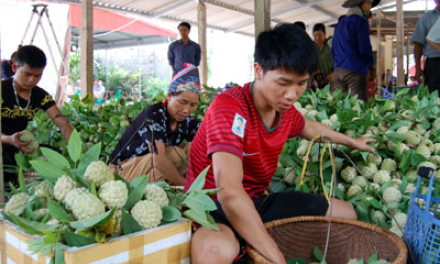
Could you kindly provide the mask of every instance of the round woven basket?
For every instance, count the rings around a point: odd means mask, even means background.
[[[346,263],[353,258],[362,259],[366,262],[372,254],[377,253],[380,260],[384,259],[393,264],[406,264],[407,256],[407,250],[406,246],[400,238],[394,234],[384,229],[371,224],[353,220],[338,218],[333,218],[331,224],[331,233],[326,261],[330,264],[339,264]],[[328,218],[319,216],[307,216],[303,217],[296,217],[273,221],[265,224],[268,232],[275,241],[287,260],[298,257],[306,258],[307,263],[312,262],[318,262],[313,255],[313,247],[318,247],[323,253],[326,241],[328,224]],[[272,263],[248,245],[248,254],[247,263],[272,264]]]

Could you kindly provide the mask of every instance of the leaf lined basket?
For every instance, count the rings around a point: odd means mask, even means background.
[[[384,259],[393,264],[406,264],[407,258],[407,249],[403,241],[396,235],[384,229],[374,225],[354,220],[338,218],[332,218],[331,231],[329,245],[326,260],[328,264],[336,264],[347,263],[350,259],[354,258],[367,260],[373,254],[377,252],[379,259]],[[313,248],[318,247],[323,253],[327,235],[328,221],[326,217],[318,216],[304,216],[278,220],[266,223],[265,226],[270,235],[275,241],[286,259],[301,257],[306,259],[308,263],[313,262],[317,262],[313,255]],[[248,253],[247,264],[271,264],[272,263],[248,245]]]

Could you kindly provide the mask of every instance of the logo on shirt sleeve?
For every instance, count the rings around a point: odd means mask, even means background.
[[[232,132],[242,138],[244,137],[244,133],[245,127],[247,121],[242,116],[237,113],[236,112],[234,119],[234,121],[232,125]]]

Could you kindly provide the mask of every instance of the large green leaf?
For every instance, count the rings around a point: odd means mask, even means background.
[[[115,209],[111,209],[113,210],[108,211],[105,213],[95,217],[85,220],[73,222],[70,223],[70,226],[78,231],[83,231],[89,228],[94,227],[98,227],[103,225],[107,223],[112,217],[114,213]]]
[[[9,216],[15,224],[16,224],[25,230],[27,233],[40,235],[46,232],[48,232],[53,231],[58,228],[58,225],[52,225],[33,221],[11,214],[9,214]]]
[[[196,179],[192,184],[188,190],[188,192],[198,191],[202,190],[205,184],[206,175],[208,171],[210,168],[210,166],[208,166],[200,173]]]
[[[56,243],[55,250],[55,264],[65,264],[64,253],[64,251],[62,249],[62,244],[60,243]]]
[[[50,180],[54,181],[66,173],[61,169],[55,166],[48,162],[44,161],[36,160],[32,160],[34,161],[30,161],[31,164],[37,173],[41,176],[49,180]]]
[[[52,201],[48,199],[48,208],[52,217],[53,217],[59,221],[62,222],[72,222],[73,220],[69,214],[59,205]]]
[[[194,210],[209,211],[215,210],[217,209],[216,205],[212,199],[208,196],[204,194],[200,193],[196,194],[189,194],[187,198],[185,199],[184,204],[185,205],[189,208]]]
[[[79,159],[81,155],[82,149],[82,142],[80,136],[76,130],[74,130],[71,134],[69,139],[68,148],[68,152],[71,159],[76,163]]]
[[[79,174],[82,175],[84,174],[86,169],[91,162],[97,161],[99,160],[99,156],[101,152],[101,142],[97,144],[96,144],[89,148],[85,154],[81,156],[79,162],[78,167],[77,169]]]
[[[208,218],[205,212],[203,212],[204,214],[205,215],[201,214],[200,213],[190,209],[191,210],[186,210],[183,214],[185,217],[205,227],[206,228],[219,231],[218,227],[215,223],[211,223],[209,220],[208,222]]]
[[[68,160],[62,155],[55,151],[51,149],[42,147],[41,149],[42,153],[46,159],[48,161],[53,165],[61,169],[62,169],[65,167],[70,167],[70,164]]]
[[[307,259],[302,257],[295,257],[297,258],[293,258],[286,261],[288,262],[285,263],[290,264],[306,264]]]
[[[167,206],[162,208],[162,215],[163,213],[162,221],[169,222],[173,222],[180,218],[181,216],[181,212],[176,208],[171,206]]]
[[[75,247],[80,247],[92,244],[96,243],[95,242],[94,240],[88,237],[78,234],[75,233],[68,230],[66,230],[65,233],[65,239],[68,246]]]
[[[148,178],[148,176],[146,175],[141,175],[143,176],[139,176],[135,178],[131,181],[130,186],[129,184],[130,189],[134,189],[138,186],[144,182],[147,182]]]
[[[145,189],[147,184],[146,177],[147,176],[143,177],[141,176],[144,180],[139,182],[139,183],[130,194],[123,208],[126,210],[131,210],[131,209],[137,202],[141,200],[144,195]]]
[[[122,228],[124,235],[125,235],[141,231],[142,229],[139,223],[133,218],[131,214],[128,213],[124,210],[122,210],[122,218],[121,222]]]
[[[25,192],[27,191],[26,186],[26,184],[24,178],[22,167],[20,165],[19,170],[19,180],[20,192]]]

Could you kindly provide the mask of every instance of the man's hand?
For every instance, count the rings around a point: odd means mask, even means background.
[[[422,77],[424,77],[424,73],[422,69],[421,68],[417,68],[416,71],[415,78],[419,85],[420,84],[421,84],[423,80],[422,81]]]
[[[360,138],[353,138],[353,143],[352,141],[351,148],[352,148],[360,150],[364,150],[368,151],[373,152],[375,151],[374,147],[373,147],[367,144],[373,142],[376,142],[376,140],[371,138],[362,137]]]
[[[31,153],[35,152],[36,149],[29,149],[25,147],[30,144],[31,144],[32,141],[26,142],[21,141],[20,138],[23,133],[24,132],[16,132],[10,136],[11,138],[11,144],[23,152],[31,154]]]

